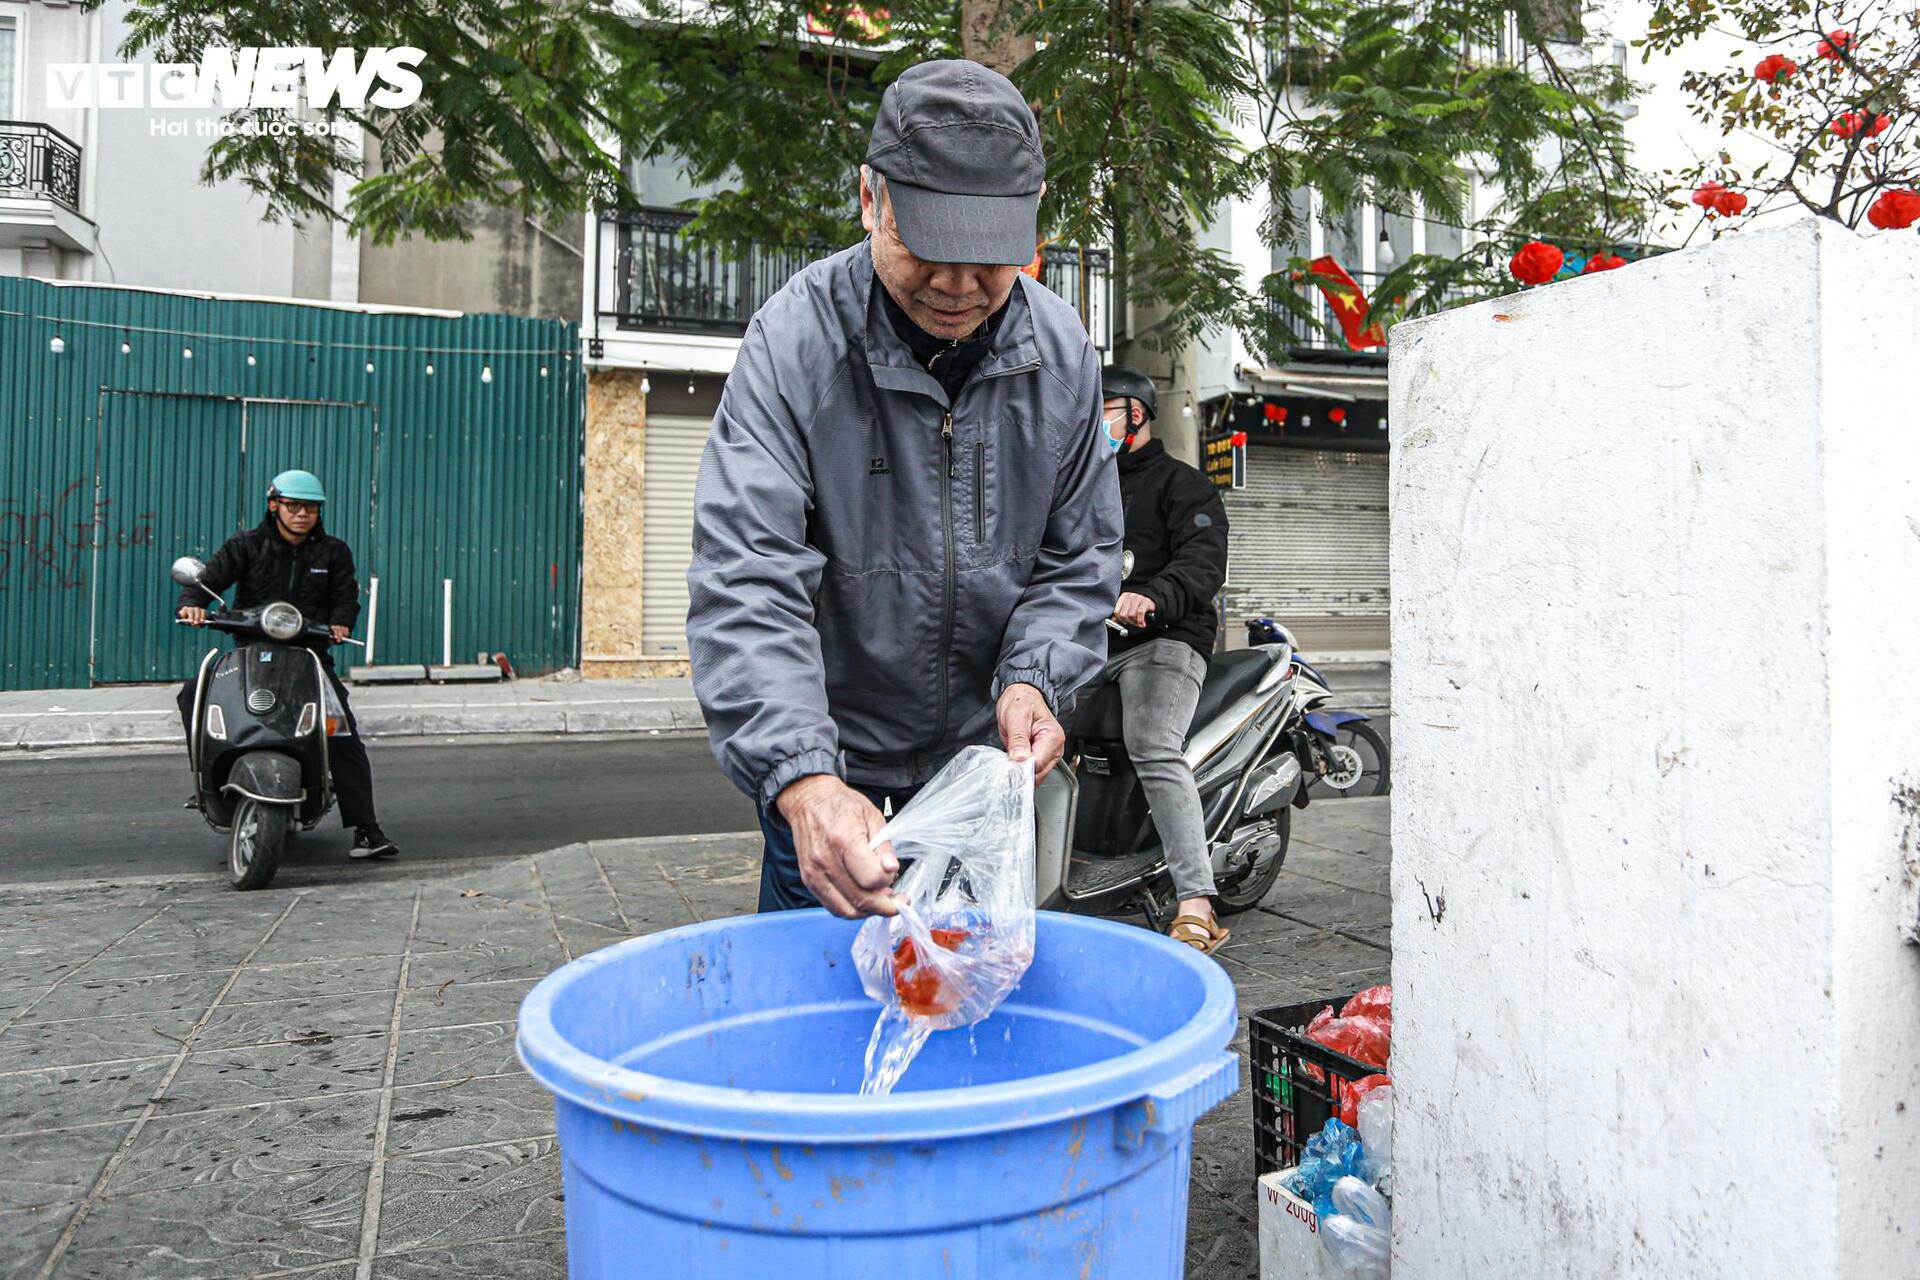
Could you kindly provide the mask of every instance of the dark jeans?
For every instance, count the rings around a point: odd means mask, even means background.
[[[327,745],[333,787],[344,827],[357,827],[375,822],[374,795],[370,763],[351,708],[347,691],[335,672],[329,657],[322,656],[322,665],[346,716],[348,733],[330,738]],[[177,700],[184,728],[190,741],[193,731],[191,721],[196,681],[191,679],[184,683]]]
[[[759,821],[764,840],[761,884],[758,911],[765,912],[811,908],[820,905],[801,877],[792,830],[774,806],[759,805]],[[885,813],[889,799],[895,816],[920,788],[893,789],[861,786],[854,787]]]

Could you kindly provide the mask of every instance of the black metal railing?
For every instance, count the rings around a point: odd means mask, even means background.
[[[732,336],[742,334],[755,311],[799,270],[834,250],[823,244],[801,249],[774,249],[750,241],[731,247],[694,241],[686,229],[695,215],[681,210],[645,209],[603,213],[600,219],[598,313],[621,329]],[[1048,245],[1043,256],[1041,281],[1075,306],[1101,350],[1111,346],[1110,259],[1104,250]]]
[[[34,122],[0,120],[0,198],[45,196],[78,213],[80,200],[81,148],[54,128]]]

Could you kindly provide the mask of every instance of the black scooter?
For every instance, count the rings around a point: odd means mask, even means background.
[[[198,667],[188,751],[199,809],[213,830],[231,836],[227,864],[232,886],[244,890],[263,888],[273,879],[294,826],[310,831],[333,805],[327,738],[346,728],[345,717],[319,659],[302,641],[332,642],[329,628],[306,620],[295,606],[279,601],[255,609],[225,610],[220,596],[204,585],[205,564],[184,556],[173,563],[172,578],[183,585],[201,588],[213,599],[205,625],[245,641],[229,651],[210,649]]]
[[[1212,656],[1186,740],[1185,759],[1194,772],[1204,814],[1220,913],[1228,916],[1257,906],[1272,888],[1282,868],[1290,841],[1291,809],[1307,806],[1300,761],[1306,758],[1306,731],[1296,706],[1291,646],[1282,642]],[[1154,928],[1165,930],[1179,905],[1143,790],[1125,747],[1118,687],[1110,682],[1087,699],[1072,715],[1064,759],[1035,790],[1037,901],[1042,908],[1090,915],[1138,908]],[[1132,553],[1125,553],[1123,575],[1132,573]]]

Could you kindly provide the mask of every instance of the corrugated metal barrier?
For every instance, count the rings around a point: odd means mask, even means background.
[[[176,588],[167,572],[176,555],[210,556],[227,536],[262,519],[270,477],[295,465],[319,474],[330,493],[324,524],[353,547],[362,593],[361,639],[367,637],[367,585],[379,577],[376,660],[385,663],[441,661],[444,579],[453,579],[452,648],[456,662],[504,651],[521,672],[549,671],[578,663],[584,382],[574,324],[507,316],[364,310],[0,278],[0,689],[51,688],[185,678],[208,638],[171,624]]]

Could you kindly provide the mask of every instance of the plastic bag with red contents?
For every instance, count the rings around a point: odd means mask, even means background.
[[[1384,1074],[1373,1074],[1348,1083],[1336,1083],[1335,1091],[1339,1106],[1338,1113],[1343,1122],[1352,1127],[1359,1128],[1358,1110],[1361,1100],[1372,1091],[1391,1084],[1391,1078]]]
[[[1390,1021],[1392,1017],[1392,989],[1390,984],[1380,984],[1362,991],[1349,998],[1341,1010],[1340,1017],[1368,1016]]]
[[[1326,1007],[1312,1019],[1304,1033],[1308,1039],[1384,1071],[1390,1055],[1391,1021],[1369,1017],[1334,1017],[1331,1007]],[[1316,1082],[1325,1082],[1325,1072],[1312,1062],[1302,1063],[1305,1074]]]
[[[893,890],[901,908],[899,916],[868,918],[855,938],[853,956],[867,994],[887,1007],[940,1031],[970,1025],[987,1018],[1024,975],[1032,960],[1035,942],[1033,772],[1032,763],[1016,763],[998,749],[978,745],[959,752],[874,838],[874,846],[889,840],[898,858],[913,861]]]

